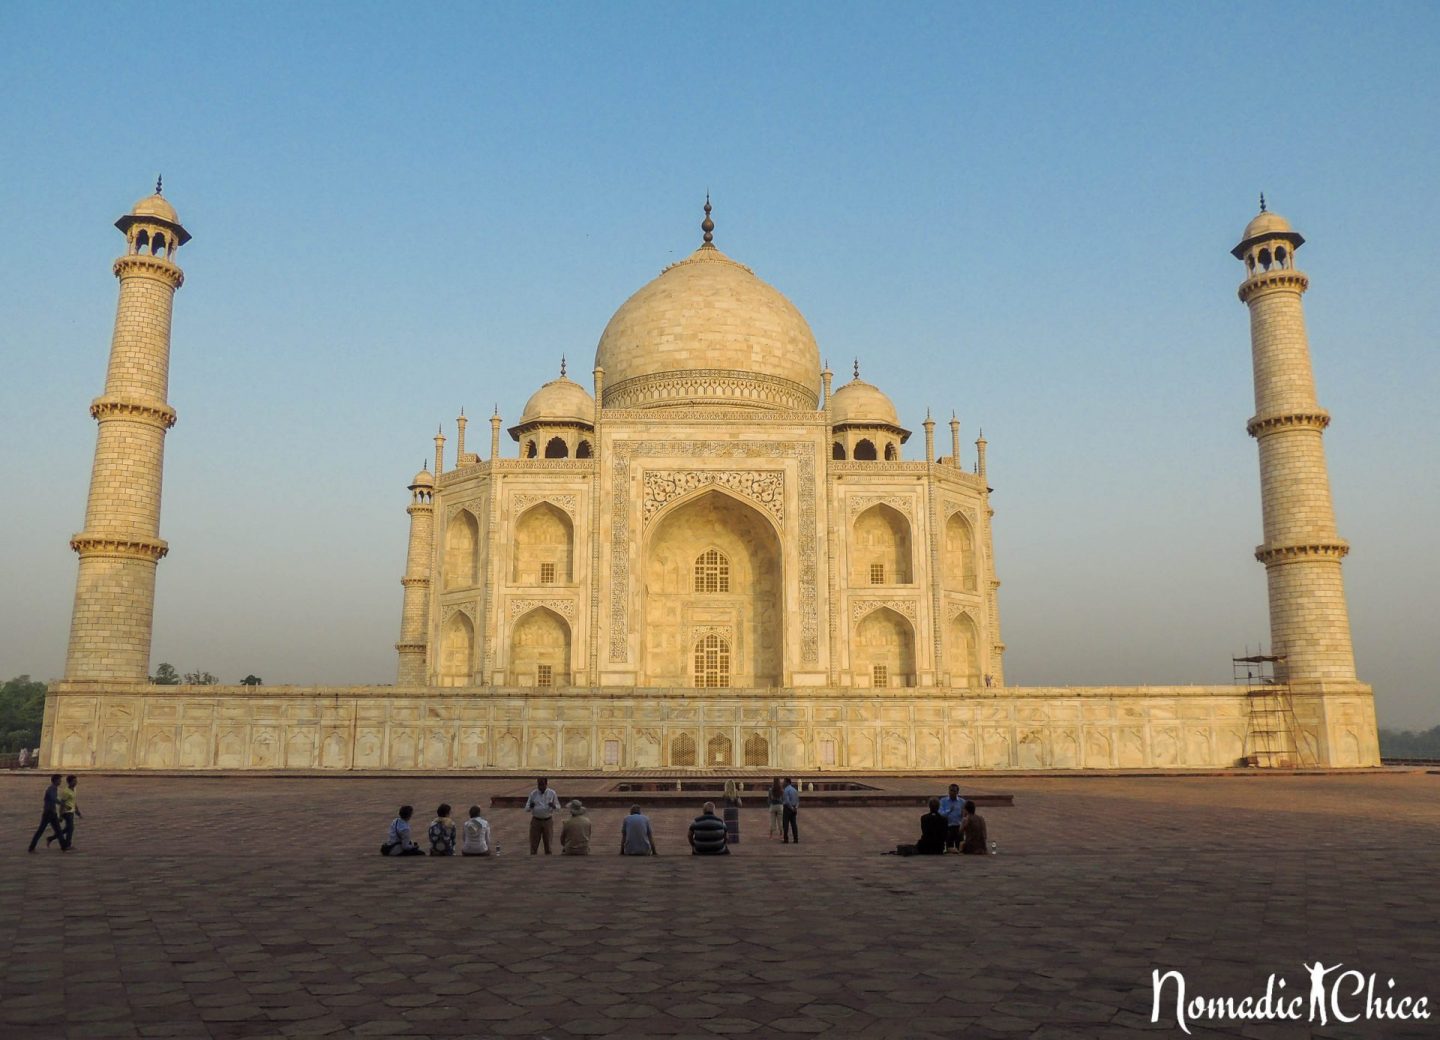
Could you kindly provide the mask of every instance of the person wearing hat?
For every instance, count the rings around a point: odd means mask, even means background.
[[[561,833],[562,855],[588,855],[592,824],[586,808],[578,798],[568,802],[570,817],[563,822]]]

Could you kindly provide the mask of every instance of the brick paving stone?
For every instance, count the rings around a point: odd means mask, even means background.
[[[645,859],[506,856],[485,861],[385,861],[372,851],[396,804],[466,803],[529,790],[530,781],[486,778],[187,778],[87,777],[85,858],[0,848],[0,1037],[175,1036],[226,1040],[264,1036],[579,1036],[587,1025],[622,1037],[823,1035],[853,1038],[1033,1037],[1037,1040],[1177,1036],[1173,1025],[1149,1023],[1151,969],[1182,969],[1195,989],[1210,995],[1256,993],[1271,970],[1302,982],[1300,962],[1318,956],[1397,978],[1397,989],[1420,996],[1440,978],[1440,919],[1432,882],[1440,863],[1440,776],[1395,772],[1370,776],[963,778],[962,789],[1014,792],[1016,805],[986,812],[1001,856],[895,858],[877,853],[914,837],[919,808],[806,808],[807,824],[833,840],[796,846],[750,840],[720,863],[680,855],[691,810],[664,807],[651,812],[663,856]],[[43,782],[0,774],[0,820],[24,841]],[[335,811],[305,823],[312,852],[301,861],[273,838],[277,821],[294,820],[296,786]],[[225,817],[233,848],[171,855],[154,849],[186,848],[185,819]],[[1197,1023],[1194,1040],[1285,1040],[1288,1031],[1271,1023]],[[494,809],[490,820],[507,849],[523,847],[524,814]],[[874,782],[915,795],[944,789],[941,779],[893,778]],[[1078,846],[1076,820],[1103,819],[1105,847]],[[1377,1032],[1332,1027],[1308,1031],[1317,1040],[1367,1040]],[[591,810],[598,833],[615,831],[625,810]],[[437,906],[455,907],[454,925],[439,935],[427,924]],[[1383,1037],[1435,1036],[1422,1025],[1385,1024]],[[764,810],[746,808],[742,826],[764,832]],[[614,781],[565,781],[581,797]],[[24,910],[56,901],[62,909],[47,920]]]

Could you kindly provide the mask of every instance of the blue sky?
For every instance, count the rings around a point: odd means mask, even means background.
[[[181,420],[169,437],[154,661],[277,682],[391,682],[406,537],[405,483],[461,406],[482,420],[496,402],[509,420],[566,353],[584,374],[607,318],[631,292],[695,245],[704,192],[714,195],[717,244],[783,291],[803,310],[837,373],[855,356],[917,431],[927,405],[988,436],[1008,680],[1018,684],[1229,681],[1229,657],[1267,638],[1256,455],[1243,426],[1251,411],[1248,329],[1232,247],[1262,191],[1310,239],[1298,259],[1313,281],[1306,303],[1340,531],[1354,546],[1345,567],[1360,675],[1375,685],[1382,725],[1440,723],[1433,591],[1440,583],[1440,440],[1433,427],[1440,381],[1440,76],[1440,10],[1432,5],[784,5],[450,5],[418,13],[392,5],[165,5],[0,8],[2,274],[11,290],[0,297],[6,534],[0,572],[15,608],[0,631],[0,673],[60,674],[76,564],[65,542],[82,521],[94,433],[85,408],[101,388],[116,290],[108,268],[122,241],[110,224],[164,172],[167,194],[193,234],[175,314],[171,398]]]

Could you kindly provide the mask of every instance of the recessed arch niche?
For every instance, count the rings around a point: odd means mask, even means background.
[[[674,503],[653,522],[643,547],[642,623],[637,630],[643,634],[642,683],[652,685],[692,686],[695,645],[707,633],[720,634],[729,645],[732,687],[769,687],[783,682],[783,566],[779,537],[773,525],[759,510],[721,490],[711,489]],[[697,559],[714,548],[728,560],[728,591],[697,589],[695,570]]]
[[[861,512],[853,524],[850,557],[851,585],[886,584],[911,584],[913,580],[910,523],[903,514],[887,504],[879,503]]]
[[[513,549],[513,583],[517,585],[567,584],[573,583],[573,525],[568,514],[550,502],[542,502],[528,508],[516,522]],[[554,582],[544,582],[542,578],[545,563],[554,566]]]
[[[880,607],[864,616],[856,627],[852,656],[857,674],[873,679],[877,672],[877,666],[884,669],[886,684],[890,686],[913,686],[915,682],[915,655],[913,627],[904,616],[887,607]]]
[[[510,669],[514,683],[525,686],[544,685],[548,682],[541,679],[543,668],[549,667],[548,686],[571,686],[571,630],[564,618],[548,608],[536,607],[522,616],[512,630]]]

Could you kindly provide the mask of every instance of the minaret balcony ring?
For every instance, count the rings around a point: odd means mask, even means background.
[[[142,559],[157,562],[168,554],[168,543],[161,539],[155,538],[96,535],[83,532],[72,537],[70,547],[82,557],[110,557]]]
[[[1330,558],[1338,561],[1349,553],[1349,544],[1341,539],[1331,542],[1316,542],[1300,544],[1269,546],[1261,545],[1255,549],[1255,559],[1267,566],[1301,562],[1319,559]]]
[[[135,401],[117,397],[102,396],[94,399],[90,407],[90,415],[98,421],[117,419],[143,422],[167,431],[177,422],[177,414],[171,406],[162,402]]]
[[[114,262],[112,270],[118,278],[126,275],[145,274],[166,282],[176,289],[183,285],[184,273],[177,265],[165,259],[141,254],[130,254],[119,258]]]
[[[1301,272],[1291,269],[1279,269],[1257,274],[1248,279],[1239,287],[1238,295],[1241,302],[1247,302],[1253,296],[1265,290],[1282,289],[1303,292],[1308,289],[1308,277]]]
[[[1311,411],[1287,413],[1252,417],[1247,424],[1246,430],[1253,438],[1284,429],[1297,428],[1312,428],[1324,431],[1331,421],[1329,413],[1321,409]]]

